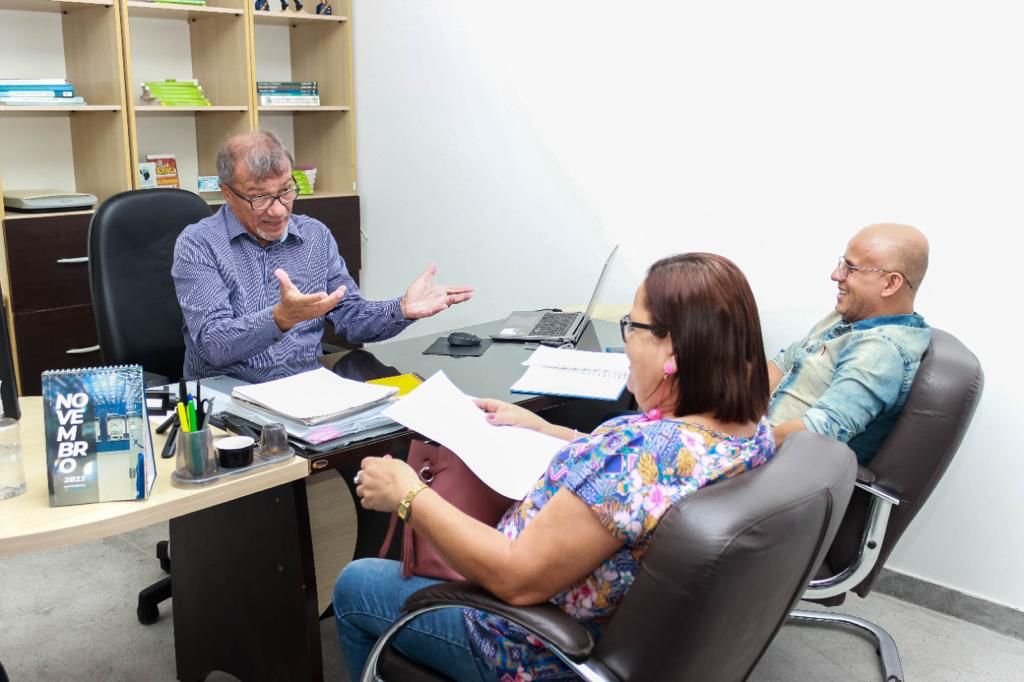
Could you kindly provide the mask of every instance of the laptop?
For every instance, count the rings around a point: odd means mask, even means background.
[[[500,332],[492,334],[491,338],[498,341],[534,342],[552,345],[573,344],[577,343],[588,323],[596,303],[598,294],[607,275],[610,264],[618,248],[616,243],[605,262],[585,312],[523,311],[515,311],[504,321]]]

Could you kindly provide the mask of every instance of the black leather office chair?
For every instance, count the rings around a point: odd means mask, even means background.
[[[933,491],[956,453],[972,419],[983,389],[984,375],[977,357],[952,335],[939,329],[933,329],[932,342],[923,357],[903,411],[886,441],[867,467],[859,467],[857,487],[835,539],[816,578],[805,592],[804,598],[830,606],[841,604],[849,591],[865,597],[869,594],[886,560],[908,526]],[[884,629],[869,621],[849,615],[796,609],[789,615],[792,622],[846,626],[858,629],[875,641],[886,681],[901,682],[904,678],[897,648],[893,639]]]
[[[444,679],[394,652],[388,646],[403,626],[423,613],[442,608],[476,608],[500,615],[530,630],[585,680],[700,680],[704,682],[744,680],[769,644],[822,559],[851,496],[857,463],[849,447],[817,434],[801,433],[788,440],[773,461],[755,470],[709,486],[680,501],[658,525],[634,583],[596,643],[587,630],[553,604],[513,608],[469,582],[439,584],[414,593],[405,604],[406,613],[377,641],[362,677],[365,682],[375,680],[378,673],[385,680],[431,680]]]
[[[1,289],[0,292],[0,400],[2,400],[3,414],[8,417],[19,420],[21,415],[16,382],[16,376],[13,361],[13,355],[7,316],[7,302]]]
[[[182,376],[185,349],[182,332],[183,321],[171,275],[175,241],[184,228],[212,214],[210,207],[196,194],[179,189],[130,190],[110,197],[97,209],[90,224],[88,243],[90,285],[101,353],[106,364],[141,364],[149,385],[171,383]],[[171,578],[168,576],[139,592],[137,615],[142,624],[155,623],[159,617],[158,604],[171,596]],[[157,557],[163,569],[170,572],[170,560],[167,541],[157,545]]]

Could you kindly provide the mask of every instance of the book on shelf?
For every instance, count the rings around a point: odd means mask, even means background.
[[[42,373],[43,412],[50,506],[59,506],[120,500],[144,500],[149,496],[156,476],[156,466],[146,407],[142,366],[133,365],[49,371]]]
[[[300,195],[310,195],[314,194],[314,189],[316,168],[308,169],[297,167],[292,170],[292,176]]]
[[[73,93],[73,86],[67,82],[48,84],[33,83],[29,82],[21,83],[12,83],[0,84],[0,94],[7,93],[36,92],[41,92],[51,94],[55,92],[69,92]]]
[[[340,419],[367,409],[386,401],[398,391],[397,387],[368,384],[343,378],[323,367],[274,381],[233,387],[231,394],[232,399],[250,407],[255,407],[307,425],[314,425]]]
[[[43,78],[41,79],[0,79],[0,86],[51,86],[70,85],[66,79],[60,78]]]
[[[71,97],[75,96],[73,88],[57,89],[43,89],[45,88],[26,89],[5,89],[0,86],[0,97],[10,98],[25,97]]]
[[[66,105],[84,105],[85,101],[83,97],[79,96],[69,97],[27,97],[7,98],[0,96],[0,105],[17,106],[35,106]]]
[[[156,186],[159,188],[179,188],[179,183],[177,171],[176,156],[173,154],[147,154],[146,160],[155,164],[155,172]]]
[[[191,107],[212,106],[204,94],[201,86],[197,79],[185,80],[178,80],[170,79],[163,81],[147,81],[142,84],[142,101],[149,103],[155,102],[164,106],[187,106]]]
[[[511,393],[520,393],[614,400],[618,398],[625,387],[629,372],[629,359],[624,353],[608,353],[563,349],[541,346],[522,364],[527,366],[526,372],[511,388]]]
[[[320,106],[320,97],[317,95],[264,95],[260,94],[260,104],[264,106]]]
[[[139,189],[157,188],[157,163],[150,161],[146,161],[138,163],[139,179]]]
[[[277,89],[292,90],[318,90],[318,81],[257,81],[257,90],[273,90]]]

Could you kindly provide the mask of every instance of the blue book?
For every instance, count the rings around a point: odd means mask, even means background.
[[[148,497],[156,476],[156,466],[146,406],[142,367],[134,365],[50,371],[42,373],[43,408],[50,506],[59,506],[119,500],[142,500]]]
[[[69,83],[63,84],[10,84],[0,85],[0,93],[7,91],[37,91],[41,90],[46,91],[73,91],[73,86]]]

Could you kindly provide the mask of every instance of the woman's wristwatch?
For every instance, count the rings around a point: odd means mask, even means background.
[[[403,521],[407,521],[411,514],[411,506],[413,498],[429,486],[421,482],[415,485],[404,497],[400,502],[397,508],[396,512],[399,518]]]

